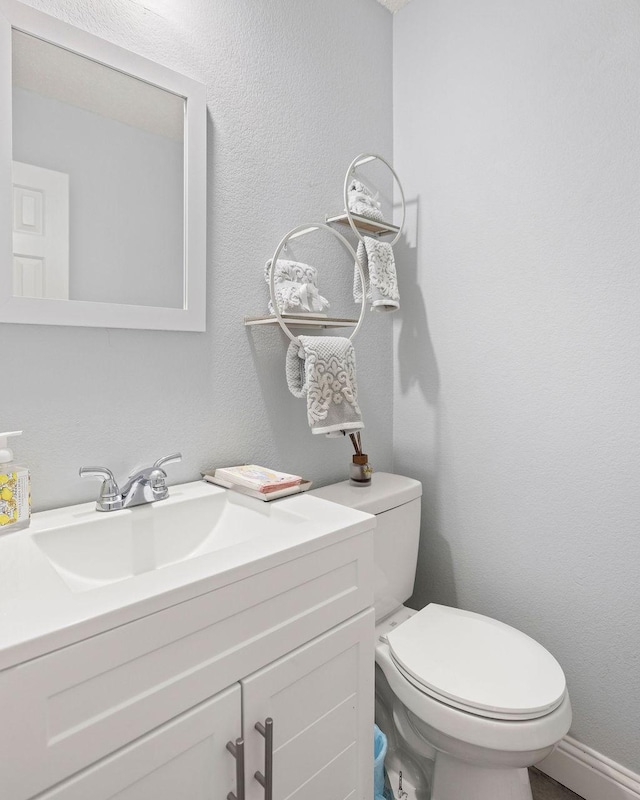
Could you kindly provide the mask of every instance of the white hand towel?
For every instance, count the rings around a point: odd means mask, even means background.
[[[274,276],[274,291],[278,308],[281,314],[295,314],[324,312],[329,306],[328,300],[319,293],[317,286],[317,270],[312,266],[303,263],[290,260],[278,259]],[[272,258],[265,263],[265,281],[269,285]],[[273,305],[270,299],[268,306],[270,314],[274,313]]]
[[[364,237],[364,241],[360,241],[357,252],[357,256],[362,266],[365,277],[365,299],[371,303],[371,310],[380,311],[393,311],[399,308],[399,296],[395,262],[392,246],[386,242],[381,242],[370,237]],[[353,293],[355,302],[362,302],[362,288],[360,274],[356,264],[354,275],[354,282]]]
[[[380,209],[381,203],[377,200],[378,194],[374,195],[366,185],[357,179],[353,179],[348,188],[348,203],[350,212],[376,221],[383,222],[384,218]]]
[[[286,363],[287,384],[292,394],[299,398],[306,397],[308,421],[313,434],[330,434],[337,431],[364,429],[357,397],[355,351],[349,339],[341,337],[313,336],[299,336],[297,341],[290,344],[287,352]]]

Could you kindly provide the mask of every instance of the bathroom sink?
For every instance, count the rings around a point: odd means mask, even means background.
[[[303,564],[315,564],[323,576],[332,572],[334,545],[338,545],[343,559],[366,533],[372,559],[374,516],[302,492],[267,503],[202,481],[169,486],[169,497],[155,503],[109,512],[97,512],[95,502],[35,512],[28,528],[0,535],[0,674],[7,668],[173,607],[180,619],[182,603],[197,598],[222,598],[227,591],[239,592],[247,608],[259,605],[274,582],[282,593],[289,575],[299,582],[311,581],[319,608],[324,606],[327,584],[303,575]],[[353,561],[353,577],[368,565]],[[250,596],[245,594],[246,580],[256,589]],[[212,609],[208,611],[197,624],[206,625]]]
[[[238,547],[258,537],[281,536],[288,530],[310,522],[299,514],[270,503],[264,503],[213,487],[203,496],[192,496],[187,486],[173,490],[168,500],[113,512],[96,512],[93,504],[73,507],[57,519],[54,511],[50,526],[30,532],[32,540],[71,590],[81,592],[117,582],[214,552]]]

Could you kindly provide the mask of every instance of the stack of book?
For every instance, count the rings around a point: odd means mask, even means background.
[[[204,479],[215,484],[264,501],[272,500],[308,490],[311,486],[311,481],[304,480],[299,476],[280,472],[256,465],[243,465],[239,466],[219,468],[203,474]]]

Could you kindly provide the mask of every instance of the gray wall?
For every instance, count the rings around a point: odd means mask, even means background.
[[[638,623],[640,546],[640,193],[637,188],[640,171],[640,6],[629,0],[483,0],[415,0],[397,16],[394,25],[395,164],[411,202],[409,233],[398,255],[405,303],[396,324],[395,469],[420,478],[426,487],[416,605],[436,600],[492,615],[533,635],[553,652],[566,670],[574,711],[574,737],[635,771],[640,771],[640,627]]]
[[[31,0],[31,5],[204,82],[208,97],[208,330],[202,334],[0,324],[3,351],[11,353],[11,382],[2,384],[1,430],[25,429],[15,454],[32,468],[34,508],[38,510],[93,499],[99,486],[93,481],[81,482],[76,473],[81,464],[107,464],[122,478],[130,468],[176,450],[184,452],[184,462],[168,467],[172,483],[199,478],[199,470],[217,465],[253,461],[300,473],[320,484],[347,477],[350,443],[310,435],[304,403],[288,394],[283,368],[287,341],[279,330],[243,327],[244,314],[266,313],[267,293],[262,267],[287,229],[340,208],[344,170],[358,151],[371,150],[392,156],[392,18],[384,8],[369,0],[226,2],[219,0],[185,0],[179,3],[88,0]],[[392,322],[369,314],[356,344],[361,402],[366,424],[365,439],[373,463],[380,469],[391,466],[392,414]],[[321,291],[334,301],[333,310],[355,312],[347,301],[353,275],[347,258],[329,245],[321,269]],[[295,252],[303,261],[307,254],[301,241]]]

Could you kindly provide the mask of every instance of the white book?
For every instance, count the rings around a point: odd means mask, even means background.
[[[252,464],[229,467],[218,468],[209,473],[232,484],[246,487],[257,491],[268,492],[282,488],[298,485],[302,480],[300,476],[276,471],[257,465]]]
[[[302,480],[299,484],[272,491],[266,493],[227,481],[216,474],[203,473],[202,476],[204,480],[216,485],[265,502],[307,491],[313,486],[311,481]]]

